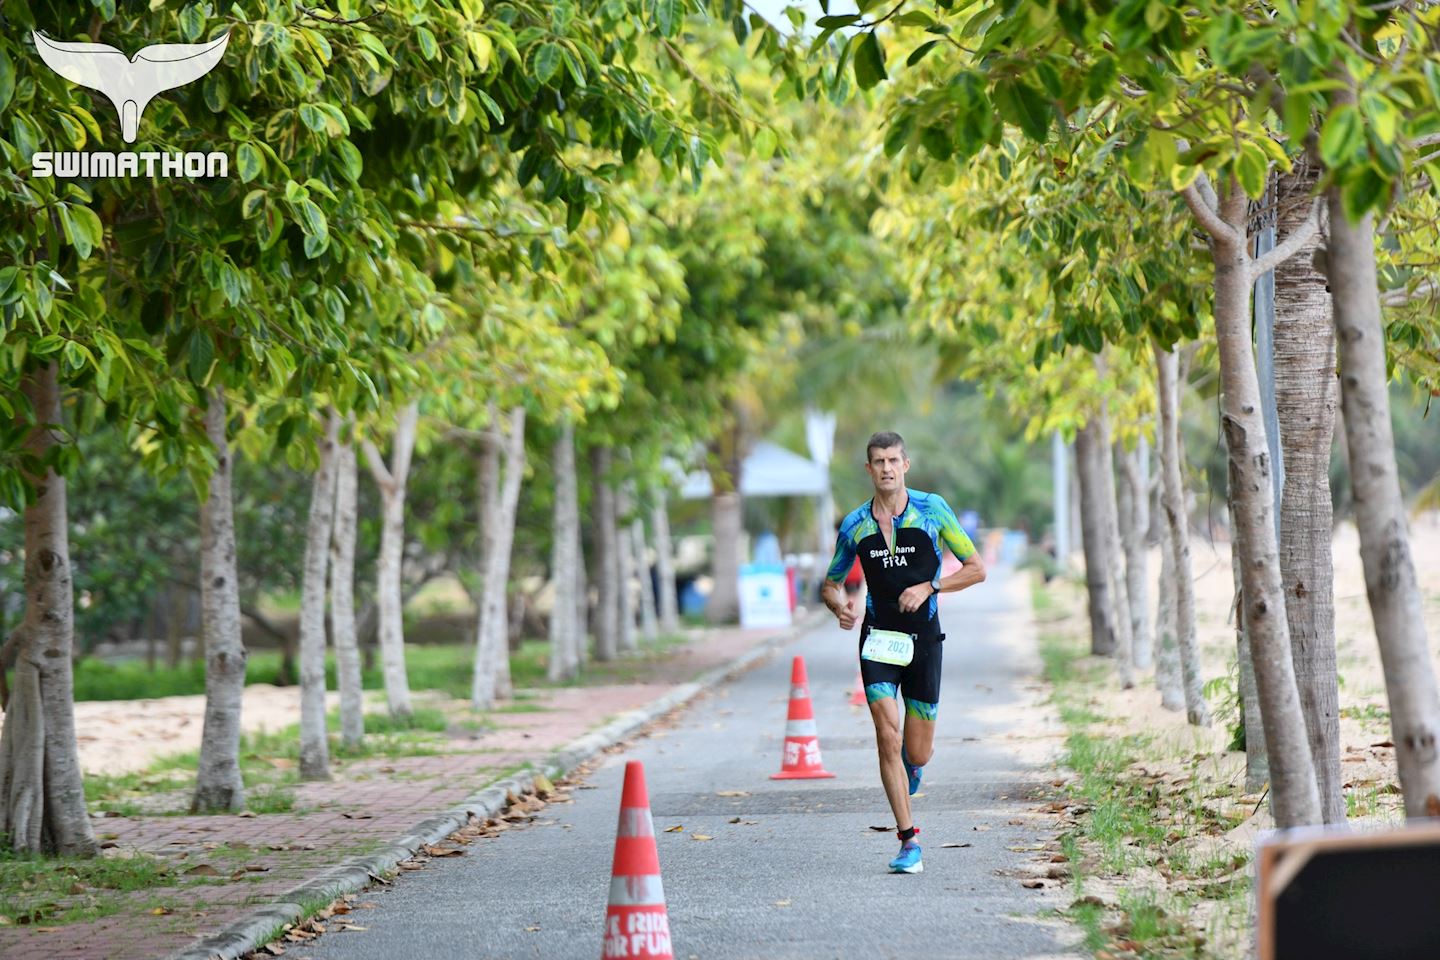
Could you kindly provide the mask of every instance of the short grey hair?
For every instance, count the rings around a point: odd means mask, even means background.
[[[905,444],[902,436],[894,431],[879,431],[872,434],[867,443],[866,450],[866,461],[869,462],[875,449],[885,449],[899,446],[903,456],[907,456],[905,449]]]

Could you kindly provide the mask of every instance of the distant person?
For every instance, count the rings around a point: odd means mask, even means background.
[[[779,540],[773,532],[767,530],[757,536],[753,550],[753,562],[758,565],[766,565],[779,566],[783,563]]]
[[[848,597],[855,597],[859,592],[864,582],[863,568],[858,555],[844,579],[844,587]]]
[[[872,434],[866,447],[866,468],[874,487],[874,496],[843,519],[821,598],[846,631],[860,618],[855,596],[843,599],[841,585],[858,557],[868,591],[860,639],[860,667],[877,737],[881,779],[896,819],[901,850],[888,866],[892,872],[919,873],[924,869],[908,798],[919,789],[923,765],[931,759],[939,698],[944,633],[939,628],[937,593],[959,591],[985,580],[985,567],[957,517],[941,496],[908,489],[903,481],[910,466],[901,435],[887,431]],[[948,576],[941,576],[942,554],[947,546],[962,566]],[[906,704],[903,737],[897,699],[902,693]]]

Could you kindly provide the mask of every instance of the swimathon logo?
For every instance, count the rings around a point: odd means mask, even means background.
[[[204,44],[156,44],[145,47],[129,59],[117,48],[99,43],[57,41],[32,31],[36,49],[45,63],[60,76],[106,95],[118,111],[125,143],[135,142],[142,112],[157,94],[196,81],[217,66],[228,44],[228,33]],[[32,158],[31,176],[60,178],[121,176],[174,177],[228,177],[229,155],[221,152],[180,152],[36,151]]]

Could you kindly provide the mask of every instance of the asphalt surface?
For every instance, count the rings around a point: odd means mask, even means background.
[[[676,958],[716,960],[747,958],[903,958],[961,960],[1080,957],[1075,930],[1040,914],[1066,906],[1073,895],[1052,879],[1041,889],[1022,888],[1021,879],[1044,871],[1047,855],[1037,849],[1054,834],[1030,798],[1055,775],[1042,760],[1054,743],[1014,735],[1016,718],[1040,713],[1033,640],[1023,626],[1027,596],[1022,584],[999,571],[977,589],[945,599],[941,617],[948,635],[936,751],[914,806],[923,841],[925,871],[913,876],[889,874],[885,865],[899,847],[878,777],[869,713],[846,702],[856,676],[856,632],[844,633],[830,621],[772,659],[696,702],[676,725],[607,758],[569,804],[548,805],[536,824],[472,844],[465,856],[437,860],[359,898],[377,905],[344,918],[365,930],[328,933],[311,943],[289,945],[288,956],[325,960],[523,960],[594,960],[600,955],[624,760],[641,759],[645,765]],[[833,780],[771,781],[780,764],[792,653],[806,658],[823,759]]]

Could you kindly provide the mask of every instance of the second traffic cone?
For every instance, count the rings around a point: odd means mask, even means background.
[[[834,774],[824,770],[803,657],[796,655],[792,665],[791,687],[781,772],[771,775],[771,779],[800,779],[833,778]]]
[[[867,699],[863,683],[863,678],[861,673],[857,671],[856,687],[849,697],[849,704],[853,706],[862,706],[867,703]]]
[[[668,918],[658,861],[658,854],[642,762],[631,760],[626,765],[614,854],[602,958],[648,958],[652,960],[673,960]]]

